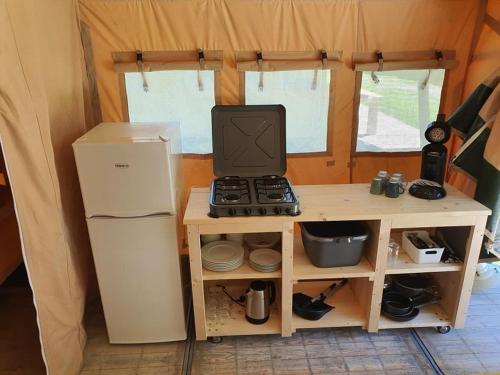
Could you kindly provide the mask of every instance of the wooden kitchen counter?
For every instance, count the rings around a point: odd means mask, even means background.
[[[418,199],[406,193],[395,199],[369,194],[369,184],[346,184],[342,185],[315,185],[293,186],[299,202],[301,214],[297,216],[244,216],[209,218],[209,188],[192,188],[184,218],[188,231],[188,236],[194,313],[197,339],[202,340],[215,336],[280,333],[284,336],[290,336],[299,328],[360,326],[373,333],[380,329],[393,328],[437,326],[463,328],[487,218],[491,211],[451,186],[445,186],[448,195],[443,199],[432,201]],[[255,271],[246,263],[236,270],[227,272],[213,272],[203,269],[201,259],[201,243],[200,238],[201,234],[248,233],[254,232],[281,232],[282,270],[268,274]],[[363,220],[369,228],[369,237],[366,243],[363,257],[357,265],[346,267],[318,268],[310,263],[297,232],[296,222],[323,221]],[[469,232],[464,263],[415,264],[403,251],[396,264],[387,265],[388,245],[391,237],[400,238],[402,228],[426,228],[432,231],[435,227],[462,227]],[[439,304],[422,307],[418,317],[410,322],[396,322],[381,316],[381,304],[385,275],[431,272],[442,288],[442,298]],[[210,304],[207,294],[215,284],[223,284],[234,291],[235,295],[244,291],[250,281],[256,279],[274,280],[280,292],[279,302],[273,306],[270,321],[258,326],[246,322],[241,307],[232,305],[225,318],[211,316],[206,312]],[[349,278],[347,285],[327,300],[336,308],[317,321],[307,321],[292,313],[292,294],[298,292],[306,292],[310,295],[320,292],[332,279]]]
[[[298,198],[301,214],[297,216],[270,216],[258,217],[258,221],[273,223],[328,220],[328,221],[364,219],[363,220],[381,219],[385,217],[396,217],[402,220],[406,216],[411,220],[415,220],[417,216],[426,220],[434,216],[440,216],[444,215],[458,217],[463,226],[464,216],[488,215],[491,211],[452,186],[446,185],[447,196],[443,199],[433,201],[416,198],[406,193],[397,198],[389,198],[384,195],[374,195],[369,193],[370,184],[339,184],[337,185],[304,185],[294,186],[294,190]],[[245,223],[257,220],[255,216],[247,217],[243,216],[212,218],[207,215],[209,211],[209,188],[192,188],[184,218],[184,224]]]

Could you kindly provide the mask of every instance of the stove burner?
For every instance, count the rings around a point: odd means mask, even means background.
[[[289,203],[293,203],[295,200],[289,184],[285,178],[279,177],[265,177],[261,178],[255,179],[255,186],[257,194],[257,199],[259,203],[274,203],[278,202]]]
[[[279,176],[249,177],[239,177],[229,176],[215,179],[211,187],[210,209],[210,216],[214,217],[229,216],[274,215],[297,215],[300,213],[299,208],[299,204],[287,179]]]
[[[268,194],[268,198],[272,200],[279,200],[283,199],[283,194],[278,192],[273,192],[275,193],[270,193]]]
[[[224,199],[227,201],[233,201],[231,202],[237,201],[239,200],[241,196],[237,194],[228,194],[224,196]]]
[[[216,204],[250,204],[250,198],[249,185],[247,179],[241,179],[233,177],[225,178],[218,179],[214,181],[214,200]]]

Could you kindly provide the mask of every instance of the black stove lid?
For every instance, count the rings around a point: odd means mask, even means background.
[[[254,176],[275,175],[282,176],[286,171],[286,152],[285,109],[284,105],[216,105],[212,110],[213,170],[217,177],[232,176],[250,177]]]

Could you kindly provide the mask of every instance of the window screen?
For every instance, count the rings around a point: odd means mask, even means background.
[[[302,70],[296,71],[262,72],[262,83],[259,84],[261,72],[245,72],[245,103],[251,105],[258,104],[283,104],[286,109],[286,145],[288,153],[300,153],[323,152],[327,150],[328,117],[329,101],[330,70]]]
[[[214,86],[214,71],[161,71],[144,73],[148,86],[148,92],[144,91],[142,78],[140,73],[125,73],[125,80],[130,122],[154,122],[177,121],[181,123],[182,149],[184,153],[194,153],[203,154],[212,152],[211,127],[211,109],[215,105]]]
[[[358,129],[356,151],[381,152],[400,152],[420,150],[427,143],[424,137],[424,132],[428,124],[436,119],[439,108],[442,87],[445,73],[445,69],[436,69],[434,70],[412,70],[369,72],[363,72],[358,117]]]

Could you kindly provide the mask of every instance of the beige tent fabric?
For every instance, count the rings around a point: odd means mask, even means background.
[[[223,104],[239,104],[238,72],[236,68],[235,56],[238,51],[282,51],[286,52],[330,50],[342,51],[342,60],[347,67],[335,71],[335,88],[333,130],[331,134],[332,154],[301,157],[289,156],[287,175],[294,184],[344,183],[351,181],[366,181],[379,169],[399,169],[409,177],[417,177],[420,160],[415,155],[399,161],[393,158],[383,156],[354,158],[351,169],[351,150],[355,73],[349,69],[353,52],[373,52],[378,49],[386,51],[455,50],[459,66],[450,73],[444,108],[449,112],[458,105],[465,72],[465,62],[469,53],[470,44],[480,0],[329,0],[252,0],[171,0],[167,1],[157,0],[79,0],[82,19],[90,27],[103,119],[109,121],[122,121],[119,81],[117,74],[113,70],[112,53],[116,51],[133,51],[137,49],[150,51],[195,50],[199,48],[223,50],[224,62],[221,77]],[[186,191],[196,185],[207,186],[213,178],[211,160],[206,158],[184,157],[185,183]]]
[[[49,375],[71,375],[79,373],[85,341],[85,334],[82,324],[86,287],[86,276],[89,265],[89,248],[81,200],[71,147],[71,143],[86,130],[83,103],[82,62],[76,7],[73,1],[6,0],[0,3],[0,133],[20,225],[23,253],[33,291],[44,357]]]
[[[429,49],[455,50],[458,67],[449,71],[447,79],[447,86],[444,92],[443,111],[449,116],[462,100],[461,94],[466,70],[466,62],[469,54],[470,46],[478,11],[482,1],[428,0],[423,1],[361,0],[357,51],[413,51]],[[402,158],[399,154],[397,157],[390,156],[384,157],[362,156],[354,158],[353,182],[367,182],[377,169],[385,169],[392,170],[401,169],[409,179],[418,178],[420,173],[420,156]]]
[[[489,25],[483,24],[480,33],[479,38],[472,55],[472,59],[467,69],[467,73],[463,93],[463,99],[467,98],[474,89],[497,69],[500,67],[500,35],[495,32]],[[476,185],[474,181],[458,171],[452,171],[449,178],[449,182],[469,195],[473,196],[475,191]],[[493,1],[489,0],[486,13],[498,21],[500,21],[500,1]],[[456,137],[451,148],[453,154],[459,149],[462,144],[462,140]]]
[[[236,69],[235,51],[295,51],[344,50],[345,61],[349,62],[356,35],[355,21],[358,10],[358,2],[353,0],[336,1],[226,0],[160,1],[156,0],[132,1],[91,1],[81,0],[80,5],[82,19],[90,28],[97,75],[98,86],[104,121],[120,121],[122,117],[118,75],[113,71],[112,52],[142,50],[152,51],[193,50],[201,48],[208,50],[223,50],[224,61],[221,73],[222,89],[222,104],[239,104],[238,73]],[[352,120],[353,74],[349,69],[341,69],[335,73],[336,85],[341,88],[343,95],[336,95],[334,109],[337,122],[334,126],[333,155],[308,158],[289,158],[288,163],[288,175],[294,183],[329,183],[349,181],[349,156],[350,124]],[[193,186],[207,186],[213,177],[211,159],[194,157],[184,159],[185,185],[186,191]],[[334,166],[327,166],[327,161],[335,160]]]

